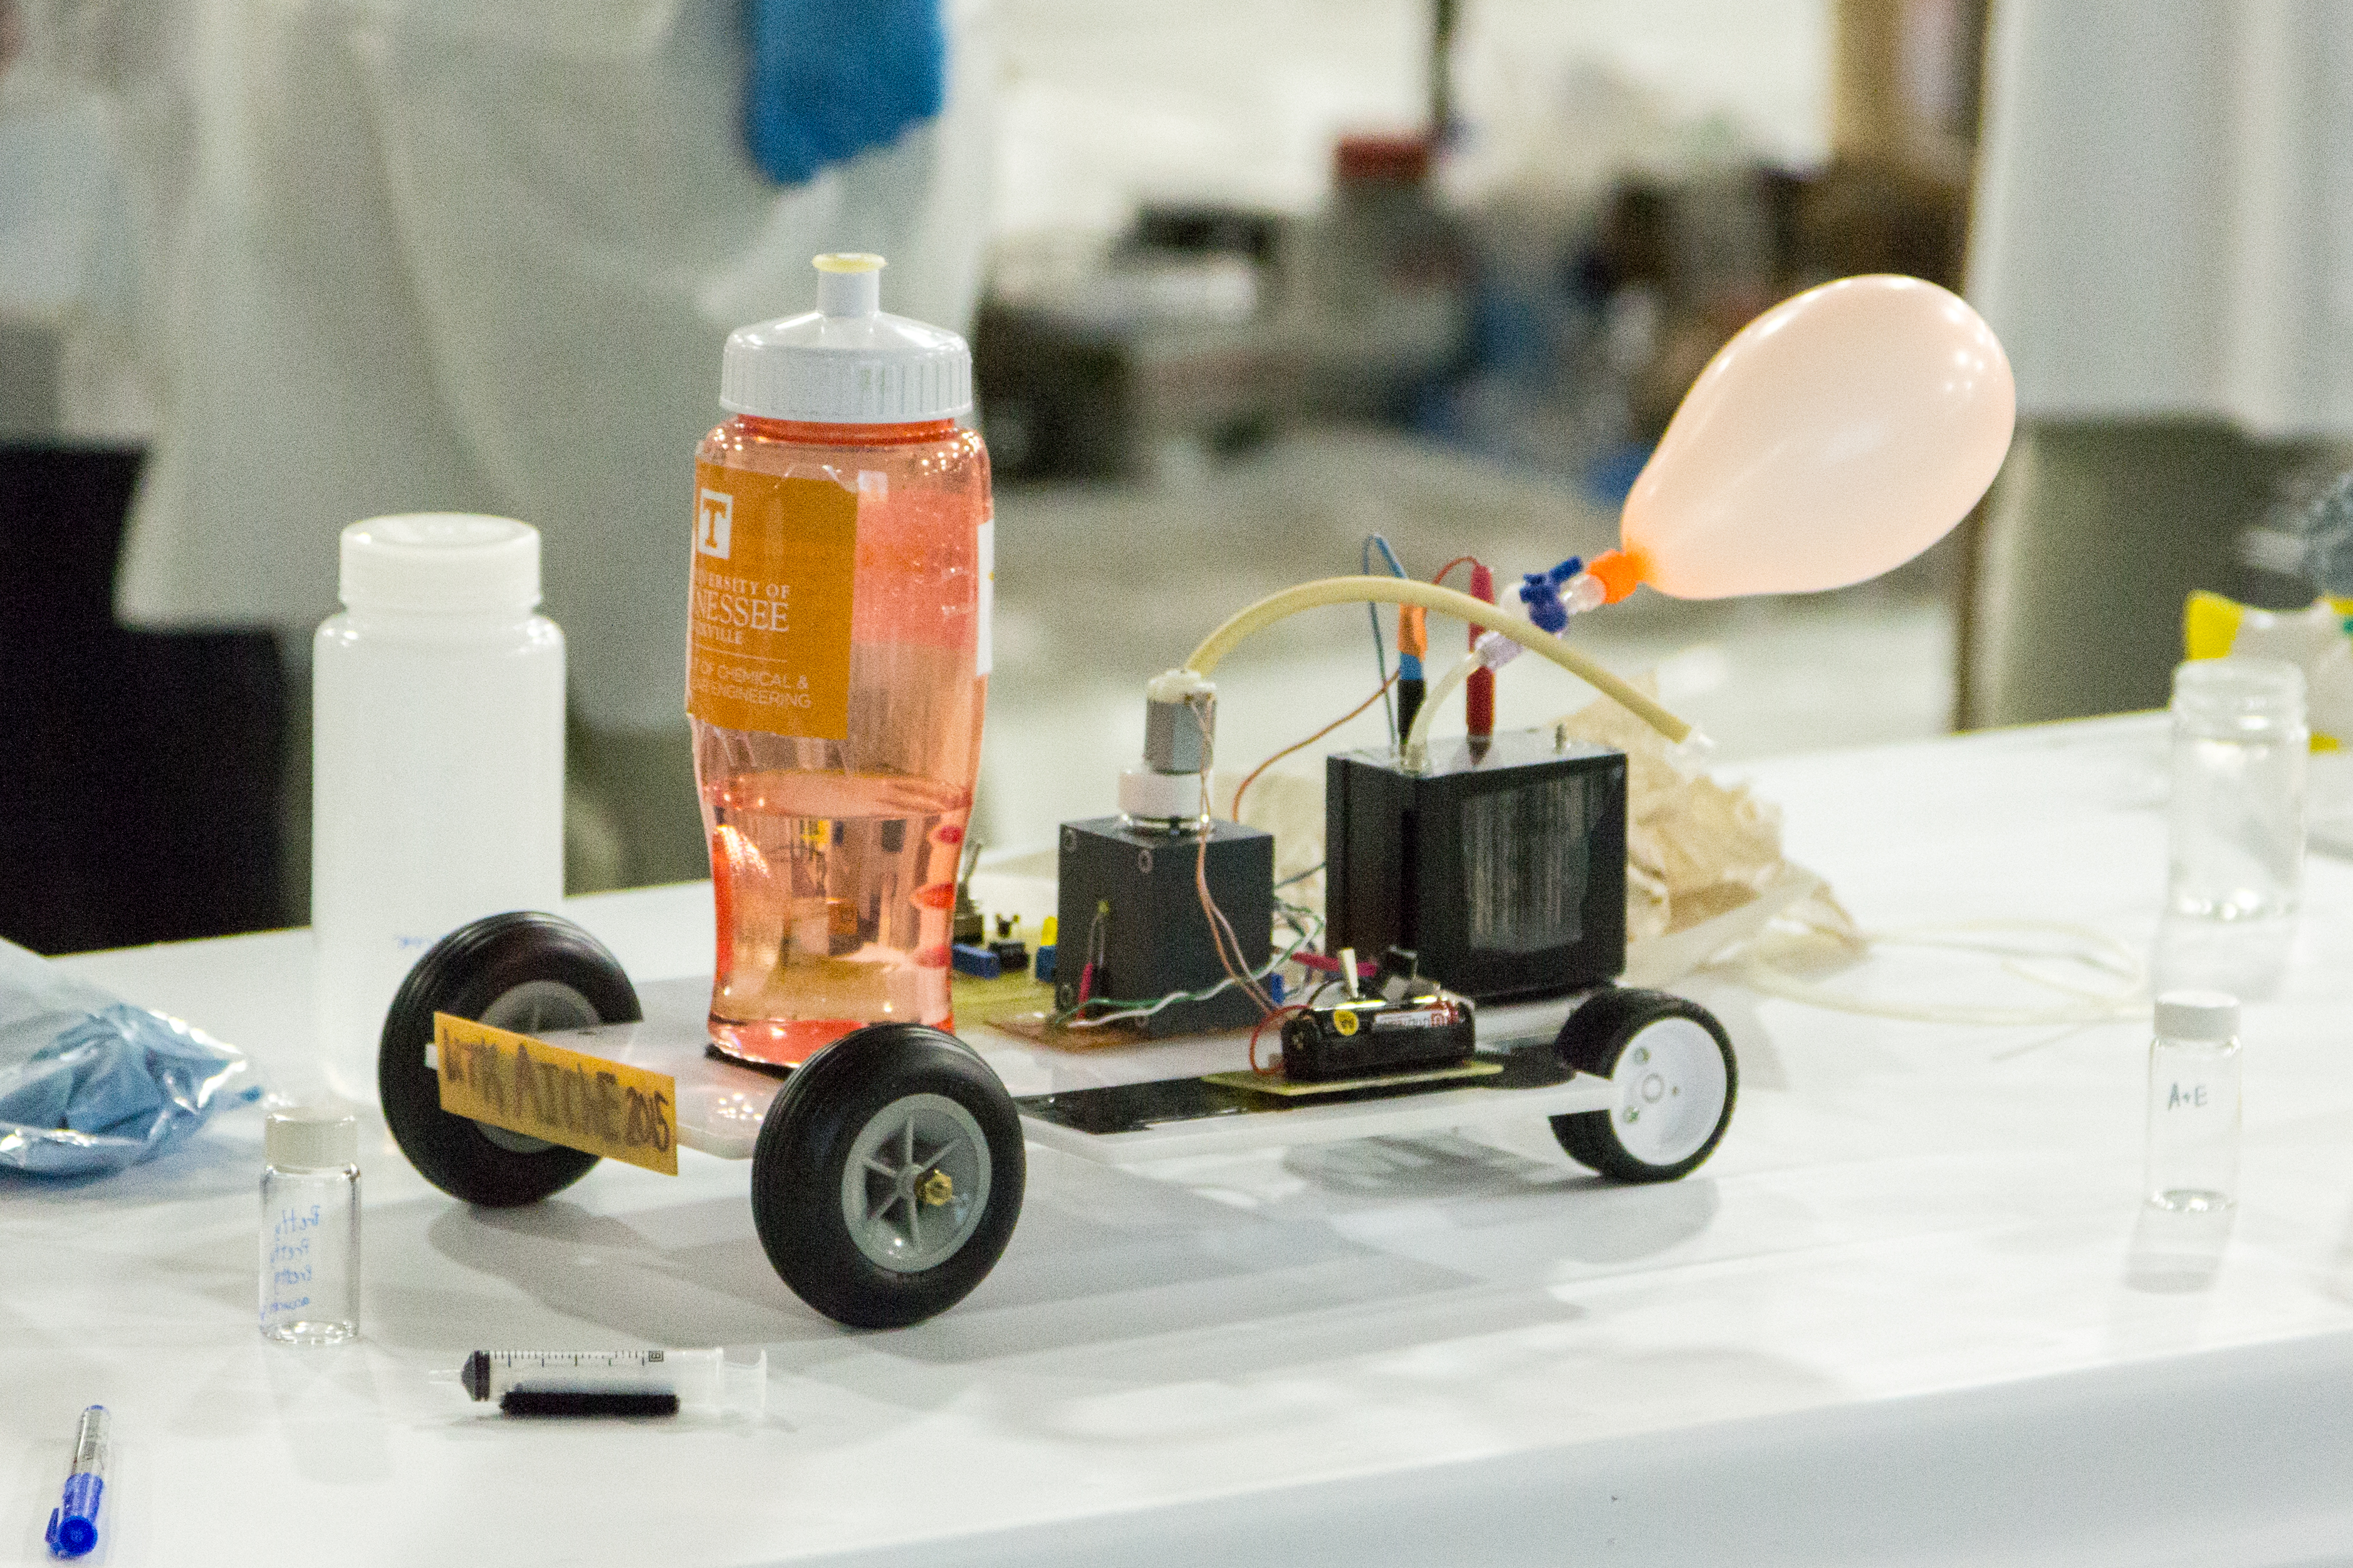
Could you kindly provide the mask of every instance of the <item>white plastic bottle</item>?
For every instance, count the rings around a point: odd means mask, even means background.
[[[315,637],[312,919],[316,952],[316,1025],[328,1082],[353,1102],[375,1102],[378,1037],[388,1003],[409,969],[437,939],[473,918],[514,909],[554,909],[563,891],[565,654],[561,631],[534,610],[540,600],[539,533],[514,520],[458,514],[417,514],[355,522],[342,532],[340,595],[346,610],[322,625]]]

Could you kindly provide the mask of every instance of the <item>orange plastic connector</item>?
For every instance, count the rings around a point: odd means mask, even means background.
[[[1426,657],[1428,651],[1426,611],[1421,605],[1400,605],[1397,631],[1399,653],[1419,658]]]
[[[1587,563],[1585,570],[1604,586],[1606,596],[1605,603],[1615,604],[1628,597],[1647,575],[1647,562],[1638,552],[1612,550],[1605,552]]]

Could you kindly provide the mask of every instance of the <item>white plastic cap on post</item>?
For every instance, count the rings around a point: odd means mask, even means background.
[[[336,1169],[355,1164],[358,1148],[357,1121],[352,1112],[324,1108],[295,1108],[269,1112],[265,1122],[265,1154],[269,1164],[280,1169]]]
[[[477,514],[420,513],[375,518],[346,526],[341,534],[339,597],[351,609],[422,613],[527,612],[541,603],[540,536],[535,528],[514,520]]]
[[[723,359],[721,405],[733,414],[798,422],[849,424],[918,423],[958,416],[972,409],[971,355],[965,340],[955,332],[880,311],[880,273],[884,258],[865,253],[817,256],[818,310],[739,329],[728,337]]]
[[[2240,1022],[2240,1004],[2234,996],[2219,991],[2184,989],[2168,992],[2158,996],[2155,1006],[2155,1031],[2161,1038],[2221,1043],[2237,1037]]]
[[[1145,764],[1125,768],[1117,778],[1117,804],[1120,814],[1132,819],[1163,821],[1192,821],[1200,819],[1202,776],[1198,773],[1162,773]]]

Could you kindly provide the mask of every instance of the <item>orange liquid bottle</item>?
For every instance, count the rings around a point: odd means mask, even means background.
[[[699,792],[712,859],[718,931],[710,1033],[723,1051],[768,1064],[793,1064],[866,1023],[901,1020],[948,1027],[954,887],[976,782],[989,663],[993,529],[987,457],[979,437],[955,423],[970,407],[969,350],[957,335],[879,312],[879,257],[818,257],[819,310],[738,331],[728,342],[721,401],[733,415],[699,446],[688,689]]]

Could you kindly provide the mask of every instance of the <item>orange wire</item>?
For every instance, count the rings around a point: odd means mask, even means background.
[[[1246,791],[1272,764],[1295,752],[1314,743],[1366,710],[1395,684],[1398,677],[1393,673],[1375,691],[1357,706],[1313,734],[1275,752],[1252,770],[1237,788],[1231,805],[1232,820],[1241,822],[1241,801]]]
[[[1271,997],[1250,973],[1238,935],[1210,893],[1206,878],[1206,853],[1212,828],[1205,828],[1199,836],[1196,867],[1196,893],[1210,931],[1213,947],[1227,974],[1260,1008],[1261,1019],[1276,1008]]]
[[[1195,874],[1196,893],[1208,926],[1214,951],[1229,980],[1240,987],[1260,1010],[1261,1018],[1276,1010],[1276,1005],[1250,972],[1240,940],[1208,889],[1206,873],[1207,849],[1212,832],[1210,781],[1214,759],[1214,744],[1208,740],[1211,728],[1203,717],[1204,749],[1200,795],[1204,825],[1198,837]],[[1190,704],[1200,700],[1188,699]]]
[[[1263,1015],[1253,1028],[1249,1044],[1249,1060],[1250,1070],[1258,1076],[1276,1076],[1277,1068],[1261,1068],[1256,1054],[1261,1034],[1267,1024],[1286,1014],[1307,1011],[1305,1004],[1289,1004]]]

